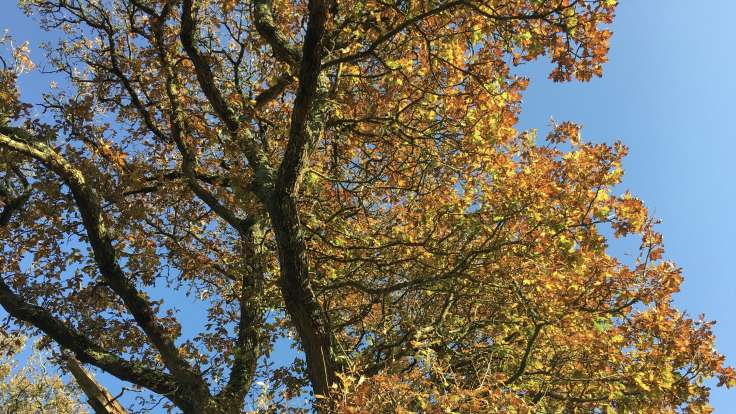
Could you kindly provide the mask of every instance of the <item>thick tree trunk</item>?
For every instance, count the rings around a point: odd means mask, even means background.
[[[309,17],[302,47],[298,86],[291,115],[289,139],[276,179],[274,190],[267,201],[269,213],[277,241],[280,270],[279,283],[287,311],[296,329],[306,357],[309,378],[315,394],[327,396],[335,377],[335,364],[332,352],[331,332],[327,318],[311,287],[306,244],[302,232],[297,201],[301,179],[307,166],[311,147],[322,132],[324,119],[321,83],[321,65],[323,50],[322,42],[329,14],[329,6],[334,3],[330,0],[310,0],[308,4]]]
[[[273,200],[270,210],[272,222],[277,241],[280,267],[280,276],[279,283],[288,313],[297,331],[306,356],[309,378],[315,394],[327,395],[335,377],[335,370],[331,353],[331,335],[321,308],[311,287],[309,279],[309,268],[305,242],[302,236],[296,202],[290,195],[282,195]]]

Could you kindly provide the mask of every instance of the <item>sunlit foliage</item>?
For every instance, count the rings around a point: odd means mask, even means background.
[[[16,78],[32,68],[25,48],[8,52],[1,83],[0,168],[2,192],[0,303],[17,322],[36,328],[80,360],[162,396],[184,413],[236,413],[250,409],[339,412],[584,413],[709,413],[707,379],[733,386],[736,377],[715,349],[710,322],[683,314],[670,304],[682,281],[680,269],[666,258],[654,221],[639,198],[619,191],[624,144],[588,144],[574,122],[555,123],[546,138],[514,128],[528,79],[515,75],[514,66],[543,56],[553,62],[553,81],[585,81],[603,73],[616,0],[446,0],[332,1],[251,0],[24,0],[21,4],[60,40],[47,45],[46,69],[56,70],[57,81],[46,93],[40,117],[20,101]],[[176,307],[186,294],[207,312],[205,327],[185,326]],[[274,367],[273,344],[287,337],[302,351],[291,366]],[[639,239],[632,256],[621,259],[608,254],[609,238]]]

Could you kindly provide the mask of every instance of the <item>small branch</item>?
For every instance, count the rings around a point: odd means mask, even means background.
[[[514,374],[505,381],[504,380],[504,385],[508,385],[516,381],[524,372],[535,343],[539,335],[545,324],[536,324],[533,332],[527,343],[525,351]]]

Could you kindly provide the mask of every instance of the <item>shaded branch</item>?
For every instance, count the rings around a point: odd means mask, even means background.
[[[15,212],[21,209],[31,196],[31,187],[29,182],[19,169],[15,168],[14,171],[23,184],[23,191],[18,195],[11,194],[12,191],[6,191],[2,188],[0,188],[0,195],[3,199],[4,205],[3,209],[0,213],[0,227],[7,225]],[[7,128],[0,127],[0,131]]]
[[[504,385],[508,385],[516,381],[523,374],[526,369],[527,364],[535,343],[545,324],[536,324],[531,336],[527,341],[527,345],[517,368],[513,374],[509,378],[504,381]]]
[[[153,391],[177,400],[177,387],[172,377],[157,370],[151,369],[140,363],[136,363],[125,360],[105,350],[68,326],[42,307],[25,302],[19,295],[13,292],[4,280],[0,277],[0,304],[12,317],[35,326],[55,341],[63,348],[72,351],[80,361],[94,365],[114,375],[120,379],[149,389]]]
[[[60,176],[71,191],[84,225],[97,267],[109,287],[121,298],[127,309],[160,354],[164,363],[179,383],[190,385],[192,394],[197,390],[201,393],[208,393],[206,384],[183,357],[163,326],[158,322],[153,308],[145,297],[126,276],[117,261],[116,253],[112,243],[112,237],[105,224],[102,210],[96,194],[88,185],[82,172],[74,167],[58,153],[46,145],[38,143],[32,144],[17,140],[4,134],[0,134],[0,145],[36,159]]]
[[[239,315],[236,344],[233,363],[229,374],[228,381],[220,396],[234,402],[233,404],[241,405],[244,397],[250,388],[255,377],[258,360],[262,353],[261,336],[261,328],[263,321],[263,311],[259,301],[264,288],[265,271],[255,237],[255,232],[260,226],[254,226],[246,234],[243,241],[244,255],[249,261],[247,268],[242,277],[239,298]]]

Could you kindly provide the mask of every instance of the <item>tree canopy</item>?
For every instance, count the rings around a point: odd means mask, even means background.
[[[24,356],[22,362],[17,354],[32,346],[25,338],[19,336],[11,337],[0,331],[0,414],[87,414],[80,401],[78,390],[63,381],[59,374],[51,373],[45,368],[47,362],[43,355],[37,349],[33,349],[28,356]]]
[[[527,79],[513,73],[516,65],[542,57],[553,61],[552,80],[585,81],[603,73],[616,0],[21,0],[21,5],[59,39],[48,43],[43,68],[56,78],[36,107],[22,101],[18,87],[23,72],[32,69],[27,45],[6,42],[0,89],[0,303],[20,329],[43,333],[54,349],[166,399],[168,406],[185,413],[238,413],[249,410],[346,412],[572,413],[710,413],[708,378],[732,387],[736,378],[715,348],[710,322],[678,312],[670,303],[682,280],[680,268],[664,257],[662,239],[643,203],[629,193],[617,194],[626,146],[587,143],[574,122],[555,123],[546,138],[515,128]],[[184,338],[179,298],[187,296],[206,309],[206,323]],[[611,237],[639,237],[640,249],[626,261],[606,253]],[[292,340],[299,351],[291,365],[279,367],[273,352],[280,340]]]

